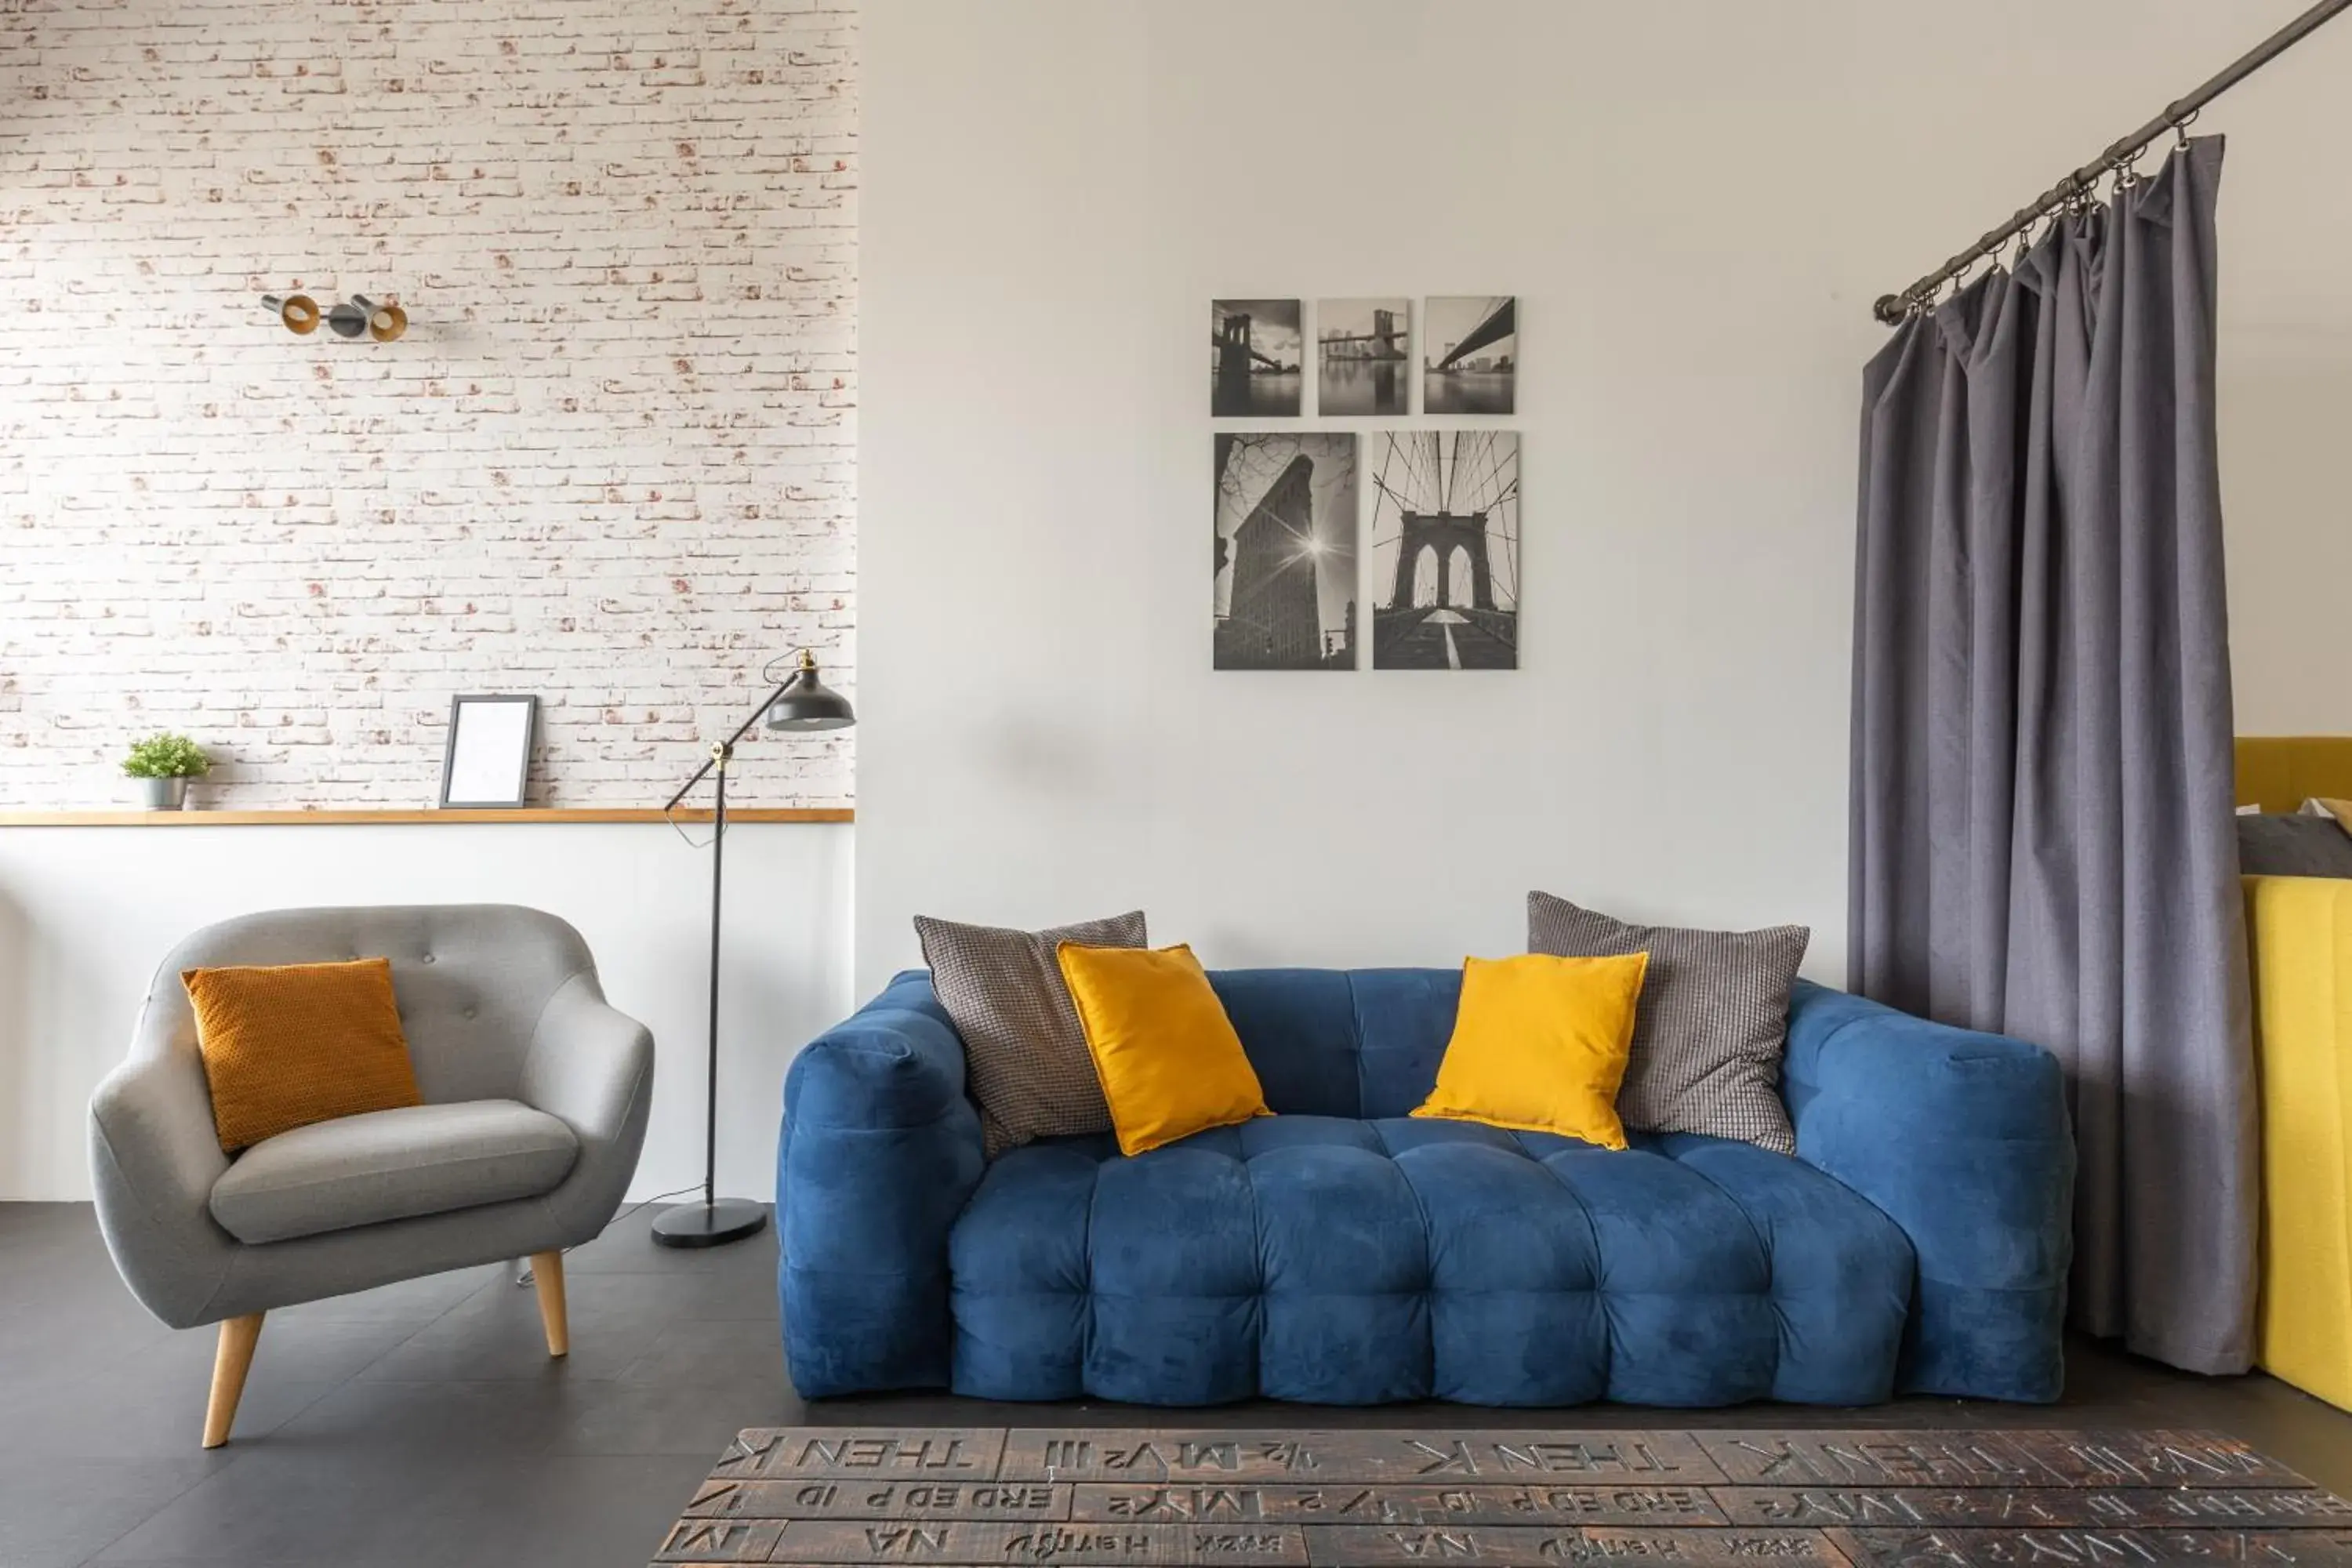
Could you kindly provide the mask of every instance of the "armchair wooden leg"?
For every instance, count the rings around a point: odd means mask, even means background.
[[[228,1439],[265,1316],[258,1312],[224,1320],[219,1325],[215,1364],[203,1436],[203,1447],[208,1449],[223,1446]]]
[[[562,1357],[568,1354],[568,1327],[562,1252],[559,1249],[531,1255],[530,1264],[550,1356]]]

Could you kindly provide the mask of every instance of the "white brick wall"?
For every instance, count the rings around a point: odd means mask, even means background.
[[[452,693],[525,690],[544,700],[534,800],[561,805],[656,805],[754,700],[761,661],[803,641],[829,650],[829,678],[852,687],[857,26],[854,0],[0,0],[0,804],[47,805],[121,799],[113,762],[132,734],[185,729],[221,760],[204,798],[232,806],[431,804]],[[745,804],[845,804],[851,796],[850,738],[761,742],[735,777]],[[291,290],[396,297],[411,314],[409,335],[388,346],[286,333],[257,296]]]

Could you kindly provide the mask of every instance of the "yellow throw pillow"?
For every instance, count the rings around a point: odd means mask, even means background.
[[[2317,797],[2310,801],[2306,809],[2316,807],[2318,812],[2330,817],[2348,834],[2352,834],[2352,799]]]
[[[224,1151],[232,1154],[276,1134],[325,1120],[422,1103],[395,1002],[389,961],[380,957],[341,963],[189,969],[181,974],[196,1018],[199,1051],[209,1085],[217,1137]]]
[[[1123,1153],[1132,1156],[1206,1130],[1272,1114],[1237,1035],[1197,959],[1185,944],[1160,950],[1089,947],[1066,941],[1056,947],[1058,963],[1080,1021]]]
[[[1473,1121],[1510,1130],[1556,1132],[1618,1151],[1628,1146],[1614,1102],[1626,1070],[1648,952],[1606,957],[1559,957],[1534,954],[1498,960],[1465,959],[1455,1026],[1429,1099],[1412,1115]]]

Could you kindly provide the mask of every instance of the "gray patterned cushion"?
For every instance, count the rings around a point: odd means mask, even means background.
[[[2329,815],[2242,815],[2235,818],[2242,875],[2352,878],[2352,836]]]
[[[1792,925],[1741,933],[1630,925],[1539,891],[1528,894],[1528,950],[1556,956],[1614,956],[1646,951],[1651,956],[1618,1111],[1626,1127],[1651,1131],[1689,1131],[1744,1141],[1784,1153],[1794,1153],[1794,1136],[1778,1088],[1791,990],[1810,938],[1809,929]]]
[[[918,916],[914,922],[938,998],[963,1038],[971,1093],[980,1108],[988,1157],[1042,1137],[1110,1131],[1112,1122],[1080,1025],[1059,969],[1055,950],[1063,941],[1104,947],[1142,948],[1146,942],[1145,915],[1133,913],[1034,932],[957,923]]]

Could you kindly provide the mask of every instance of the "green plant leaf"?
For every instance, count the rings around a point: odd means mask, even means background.
[[[134,742],[121,766],[126,775],[136,778],[164,778],[201,776],[209,772],[211,764],[208,755],[188,736],[172,732],[160,732]]]

